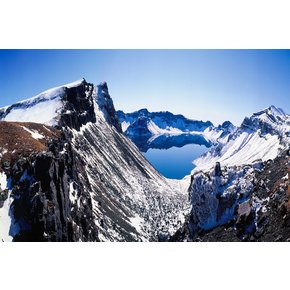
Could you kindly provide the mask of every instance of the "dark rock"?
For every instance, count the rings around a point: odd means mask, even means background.
[[[221,166],[220,162],[216,162],[215,169],[215,176],[222,176],[222,173]]]

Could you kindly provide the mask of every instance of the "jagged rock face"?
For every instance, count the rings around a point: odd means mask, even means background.
[[[79,174],[85,170],[82,166],[82,162],[76,162],[76,157],[70,145],[69,138],[63,131],[62,135],[54,134],[53,138],[48,140],[46,135],[50,135],[55,129],[47,127],[42,128],[40,124],[3,122],[1,125],[16,127],[17,131],[14,133],[10,131],[11,137],[19,139],[19,127],[30,128],[32,134],[44,133],[39,141],[33,138],[28,139],[27,134],[31,134],[23,129],[26,142],[25,147],[23,152],[18,150],[18,158],[10,158],[13,148],[5,153],[1,160],[6,163],[9,156],[9,162],[7,166],[3,168],[9,179],[9,187],[3,192],[8,193],[5,199],[9,198],[13,200],[8,213],[11,217],[11,224],[9,232],[15,241],[98,241],[98,231],[94,219],[92,208],[92,202],[90,194],[84,190],[83,185],[79,180]],[[70,118],[69,121],[73,120],[72,125],[79,126],[83,120],[82,114],[79,120]],[[34,145],[39,143],[43,146],[39,147],[41,152],[37,154],[38,148]],[[72,204],[71,199],[78,199],[78,205]]]
[[[135,146],[124,136],[118,132],[115,128],[110,126],[103,119],[97,119],[96,123],[89,123],[78,132],[72,131],[73,135],[72,144],[80,161],[85,164],[87,177],[90,181],[91,188],[89,190],[93,199],[93,208],[95,220],[98,225],[100,239],[108,241],[140,241],[144,240],[157,241],[159,233],[163,232],[172,234],[178,227],[181,223],[183,219],[181,213],[188,208],[186,200],[186,195],[182,195],[149,164]]]
[[[246,199],[242,199],[237,205],[233,217],[226,223],[206,231],[196,230],[195,221],[192,215],[188,216],[185,223],[170,240],[176,241],[251,241],[290,241],[290,208],[289,204],[290,196],[290,165],[289,156],[286,149],[282,154],[277,157],[274,161],[263,162],[263,168],[256,168],[254,172],[255,176],[253,180],[254,185]]]
[[[147,126],[148,126],[149,120],[147,117],[143,116],[139,118],[130,126],[129,127],[126,132],[126,135],[131,137],[132,138],[139,138],[143,139],[145,138],[149,139],[152,135]]]
[[[35,153],[26,158],[19,159],[7,173],[10,179],[9,189],[13,198],[11,210],[13,211],[13,227],[17,229],[13,237],[15,241],[98,241],[98,232],[93,218],[91,197],[80,185],[79,178],[79,174],[83,169],[80,163],[75,161],[75,156],[70,145],[65,142],[67,137],[63,136],[57,139],[49,146],[53,151],[48,150],[47,152]],[[79,202],[78,209],[71,201],[71,196],[73,193],[70,184],[76,185],[75,198],[79,197]],[[66,147],[66,153],[61,153],[64,146]]]
[[[253,114],[250,118],[246,117],[242,123],[241,128],[249,129],[255,131],[259,129],[262,135],[271,134],[276,134],[281,136],[282,137],[283,133],[285,133],[281,127],[282,126],[286,127],[285,126],[285,122],[286,124],[288,120],[288,116],[284,113],[282,109],[279,109],[274,106],[270,106],[269,108]]]
[[[121,125],[118,118],[116,111],[114,107],[112,99],[109,94],[108,87],[106,82],[103,82],[97,86],[97,90],[96,101],[101,111],[102,111],[107,122],[116,128],[117,131],[121,133],[122,131]]]
[[[98,89],[84,80],[49,91],[34,99],[22,102],[20,106],[5,114],[6,118],[30,118],[29,110],[35,111],[35,105],[38,109],[44,102],[49,113],[42,121],[54,124],[54,129],[45,125],[37,124],[44,130],[60,132],[44,141],[45,145],[39,152],[32,146],[40,131],[30,133],[33,138],[25,145],[33,150],[27,155],[19,155],[15,162],[2,167],[3,173],[0,177],[1,188],[0,201],[0,216],[5,215],[5,220],[10,222],[5,227],[5,240],[12,238],[16,241],[143,241],[163,239],[170,236],[183,222],[183,212],[188,209],[185,195],[181,194],[175,183],[171,183],[161,176],[145,159],[135,146],[122,134],[115,115],[115,110],[106,85],[102,83]],[[35,130],[27,123],[21,123],[30,130]],[[22,116],[19,112],[26,112]]]
[[[81,84],[75,87],[69,88],[65,88],[65,93],[63,97],[62,96],[63,107],[58,125],[61,127],[67,126],[67,127],[79,130],[81,126],[89,122],[95,122],[96,118],[94,110],[93,93],[94,88],[93,84],[89,84],[84,80]]]
[[[230,121],[226,121],[224,122],[215,129],[218,131],[222,131],[222,132],[219,137],[219,139],[222,139],[226,137],[231,134],[231,133],[235,131],[236,128],[235,127]]]
[[[254,171],[252,167],[248,166],[241,168],[224,168],[222,170],[218,162],[215,169],[207,173],[200,172],[193,175],[190,187],[189,188],[189,194],[192,206],[192,210],[191,213],[193,222],[192,227],[199,229],[209,230],[221,224],[224,224],[232,219],[233,219],[237,205],[248,197],[254,185]]]

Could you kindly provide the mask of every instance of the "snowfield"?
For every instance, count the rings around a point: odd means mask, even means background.
[[[65,93],[65,88],[70,88],[78,86],[85,80],[82,79],[59,87],[52,88],[36,96],[26,100],[24,100],[13,105],[5,107],[0,110],[0,119],[7,121],[28,122],[32,122],[44,124],[49,125],[57,125],[58,117],[61,112],[63,106],[61,98]]]

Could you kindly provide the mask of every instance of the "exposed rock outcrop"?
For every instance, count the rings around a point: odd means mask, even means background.
[[[168,237],[183,223],[183,211],[187,210],[186,195],[181,193],[152,167],[134,145],[122,133],[112,100],[109,95],[107,86],[104,82],[97,88],[83,79],[72,84],[47,91],[32,99],[20,103],[5,114],[5,118],[21,118],[21,120],[31,119],[29,112],[37,112],[45,103],[47,116],[31,116],[55,127],[42,124],[26,123],[13,123],[26,134],[27,140],[24,151],[19,151],[13,162],[2,162],[3,178],[3,188],[1,192],[0,216],[5,214],[5,237],[1,234],[1,239],[11,239],[19,241],[157,241],[162,232]],[[13,124],[5,121],[4,128]],[[10,136],[19,140],[19,135]],[[13,153],[7,148],[7,154]],[[4,221],[0,217],[0,223]],[[35,144],[41,147],[36,148]]]

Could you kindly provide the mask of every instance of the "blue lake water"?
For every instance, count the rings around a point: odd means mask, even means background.
[[[172,147],[168,149],[150,149],[144,154],[147,159],[161,174],[168,178],[178,179],[182,179],[184,176],[189,174],[194,167],[192,161],[201,155],[209,149],[205,145],[192,144],[188,144],[180,148],[176,147]]]

